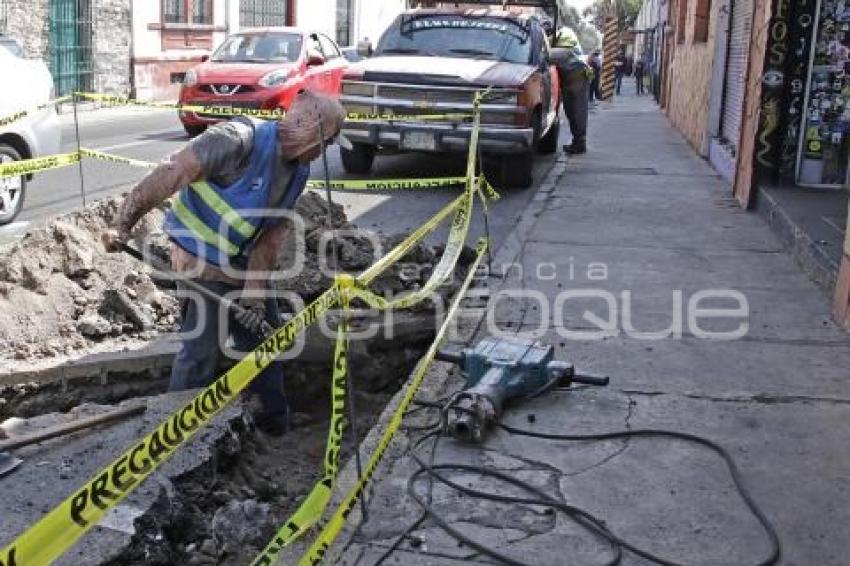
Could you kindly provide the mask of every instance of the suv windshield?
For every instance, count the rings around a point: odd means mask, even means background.
[[[443,15],[427,15],[401,16],[382,36],[375,51],[376,55],[406,54],[483,59],[488,59],[525,64],[530,63],[532,51],[530,28],[521,22],[504,18],[447,14]]]
[[[282,63],[287,62],[295,62],[301,53],[302,38],[300,34],[288,33],[268,33],[266,34],[240,34],[229,37],[216,51],[210,59],[214,62]]]

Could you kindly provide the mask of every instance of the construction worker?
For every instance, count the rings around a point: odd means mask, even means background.
[[[321,154],[322,141],[329,142],[338,135],[346,115],[338,101],[307,91],[298,95],[280,122],[238,118],[212,126],[147,175],[124,199],[112,228],[102,235],[106,250],[114,252],[130,239],[133,227],[142,216],[179,191],[163,226],[171,241],[171,267],[176,271],[191,276],[219,295],[238,294],[238,304],[244,309],[240,316],[220,316],[220,304],[200,295],[184,302],[182,313],[183,342],[172,366],[169,390],[176,391],[207,386],[216,378],[224,340],[230,335],[238,351],[252,351],[262,339],[261,329],[265,321],[276,329],[282,324],[277,302],[268,292],[270,272],[275,268],[280,250],[291,235],[291,223],[281,219],[280,211],[293,208],[309,177],[310,163]],[[255,379],[251,391],[258,394],[263,408],[254,416],[258,427],[271,435],[283,434],[288,429],[288,407],[283,387],[282,363],[276,360]]]
[[[581,59],[581,51],[578,37],[571,28],[564,26],[558,30],[554,41],[553,58],[559,71],[559,80],[562,89],[564,110],[568,120],[572,137],[571,144],[564,146],[564,151],[569,154],[581,154],[586,153],[586,141],[588,117],[589,87],[594,71]]]

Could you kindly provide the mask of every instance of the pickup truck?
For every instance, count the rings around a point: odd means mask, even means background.
[[[347,172],[358,174],[370,173],[377,152],[467,152],[472,124],[460,115],[471,115],[475,92],[490,88],[481,108],[482,121],[480,144],[486,174],[492,183],[501,187],[527,187],[531,185],[534,154],[556,152],[560,125],[559,112],[560,91],[557,71],[550,61],[548,45],[542,23],[536,16],[499,10],[442,8],[408,10],[399,15],[383,34],[374,50],[368,45],[361,45],[361,52],[368,58],[349,67],[343,75],[341,101],[350,115],[357,114],[366,117],[346,122],[342,133],[352,142],[350,149],[341,148],[342,162]],[[444,119],[416,119],[417,115],[439,115],[450,115]]]

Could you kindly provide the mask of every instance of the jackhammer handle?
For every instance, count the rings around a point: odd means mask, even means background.
[[[580,383],[597,386],[607,386],[609,383],[609,376],[602,376],[586,375],[576,374],[572,377],[571,381],[575,383]]]
[[[457,364],[462,364],[464,360],[464,352],[463,348],[445,348],[438,350],[435,358],[439,361]]]

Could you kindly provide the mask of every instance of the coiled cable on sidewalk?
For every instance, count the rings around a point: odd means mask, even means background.
[[[430,492],[434,479],[468,497],[506,503],[542,506],[561,512],[579,525],[607,542],[613,555],[606,565],[615,565],[621,562],[624,549],[651,562],[665,566],[680,566],[680,563],[653,554],[619,537],[608,528],[603,520],[582,509],[556,499],[535,486],[499,471],[481,466],[452,463],[434,464],[434,443],[428,463],[416,451],[426,439],[440,435],[441,430],[435,426],[412,445],[410,455],[419,467],[408,479],[407,493],[423,510],[422,515],[401,534],[373,566],[380,566],[428,516],[448,534],[465,545],[488,557],[511,566],[528,566],[523,562],[503,554],[486,545],[472,539],[454,527],[432,506]],[[709,449],[721,457],[725,463],[736,490],[752,514],[758,521],[769,539],[770,555],[755,564],[759,566],[770,566],[778,563],[781,556],[781,543],[773,525],[756,503],[743,481],[736,463],[727,450],[715,442],[699,435],[663,429],[637,429],[582,435],[551,434],[522,429],[499,423],[499,427],[510,434],[557,441],[589,442],[634,438],[669,438],[697,444]],[[510,484],[536,496],[534,497],[518,497],[481,491],[455,483],[444,475],[442,471],[456,471],[474,473]],[[417,492],[417,483],[425,474],[430,479],[428,502]],[[440,403],[417,402],[421,407],[438,408]],[[425,429],[429,427],[417,427],[413,430]]]

